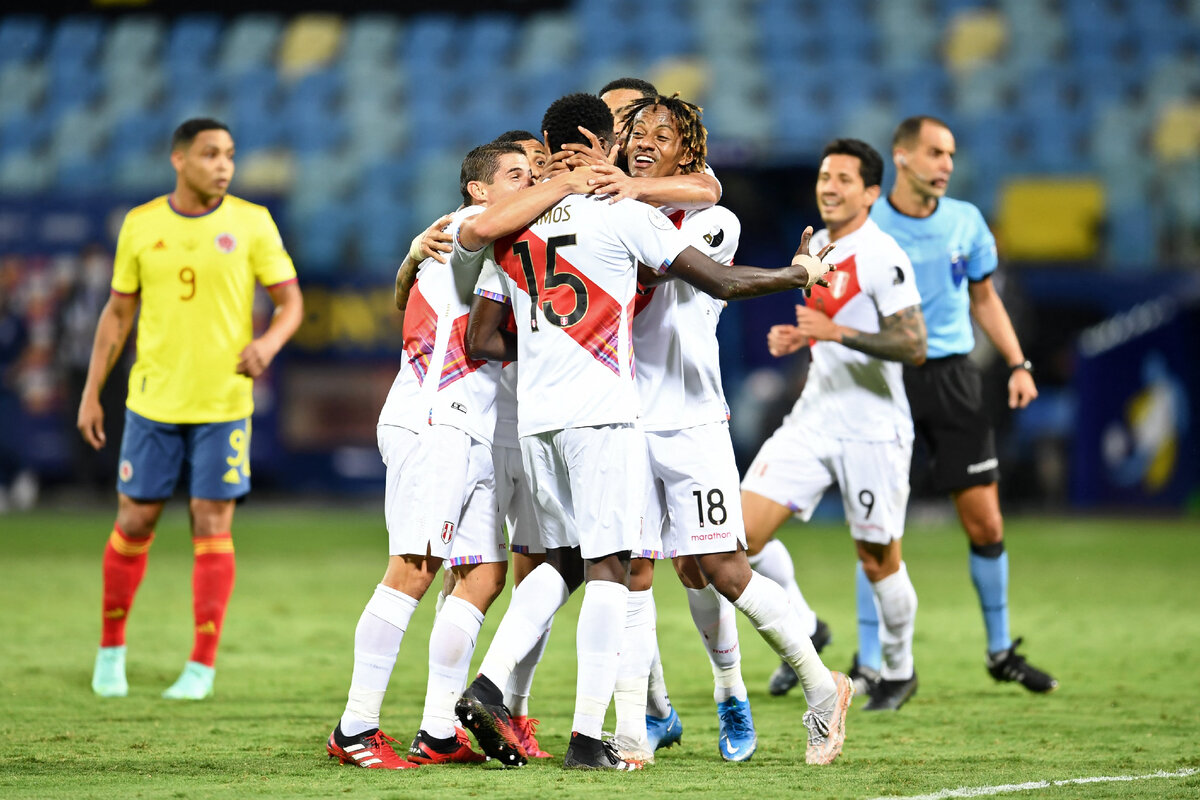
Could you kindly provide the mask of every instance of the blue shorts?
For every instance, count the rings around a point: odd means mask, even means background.
[[[217,500],[236,499],[250,491],[250,417],[228,422],[192,424],[175,424],[153,421],[127,409],[119,460],[117,491],[137,500],[165,500],[172,495],[181,475],[187,480],[190,497]]]

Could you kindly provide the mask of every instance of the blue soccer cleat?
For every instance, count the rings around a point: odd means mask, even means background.
[[[724,760],[738,762],[750,760],[756,749],[757,740],[749,701],[732,697],[717,704],[719,724],[719,734],[718,745],[721,756]]]
[[[213,696],[213,682],[215,675],[215,668],[192,661],[188,661],[182,673],[175,683],[161,694],[163,698],[177,700],[202,700]]]
[[[128,686],[125,670],[125,661],[126,649],[124,645],[109,647],[100,647],[96,659],[92,681],[92,687],[95,694],[101,697],[126,697],[128,693]]]
[[[652,752],[682,742],[682,723],[675,709],[672,707],[669,716],[661,718],[646,714],[647,738]]]

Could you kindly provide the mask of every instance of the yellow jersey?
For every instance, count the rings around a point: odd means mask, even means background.
[[[117,295],[141,295],[135,361],[130,376],[126,406],[135,413],[156,421],[174,424],[224,422],[248,417],[253,411],[252,379],[235,372],[240,353],[252,339],[252,313],[256,281],[268,287],[296,280],[295,268],[267,208],[227,195],[213,211],[191,217],[175,210],[165,195],[129,211],[120,228],[111,287]]]

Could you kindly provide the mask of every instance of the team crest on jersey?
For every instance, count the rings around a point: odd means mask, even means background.
[[[950,267],[953,282],[956,287],[961,284],[967,273],[967,258],[960,252],[954,250],[951,254]]]
[[[225,254],[230,254],[236,249],[237,243],[235,237],[228,233],[222,233],[215,238],[215,244],[218,250]]]
[[[441,533],[441,538],[444,543],[448,545],[451,541],[454,533],[455,526],[453,522],[445,521]]]
[[[827,273],[825,278],[829,284],[829,292],[835,300],[839,300],[845,295],[853,277],[849,271],[844,271],[838,270]]]
[[[714,232],[706,233],[703,237],[706,243],[713,248],[719,247],[723,241],[724,237],[724,230],[719,228]]]
[[[119,468],[119,477],[122,482],[127,482],[132,479],[134,471],[132,463],[127,459],[121,461]]]

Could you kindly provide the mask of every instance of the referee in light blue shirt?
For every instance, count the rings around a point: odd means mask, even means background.
[[[987,670],[997,681],[1014,681],[1035,692],[1050,692],[1057,687],[1056,679],[1029,664],[1016,650],[1021,641],[1010,639],[1008,611],[1008,566],[997,487],[999,474],[992,424],[984,410],[980,372],[967,357],[974,345],[972,316],[1011,368],[1008,386],[1010,408],[1023,408],[1038,396],[1030,362],[1026,360],[1007,313],[989,277],[997,267],[996,243],[977,207],[945,196],[954,165],[955,140],[947,125],[934,117],[918,116],[902,121],[893,135],[892,152],[897,177],[887,201],[875,203],[870,217],[899,243],[912,261],[928,332],[928,356],[924,366],[903,368],[916,433],[929,446],[937,488],[950,493],[970,544],[970,573],[982,607],[988,643]],[[869,677],[879,664],[878,624],[871,590],[860,567],[858,581],[860,650],[856,666]]]

